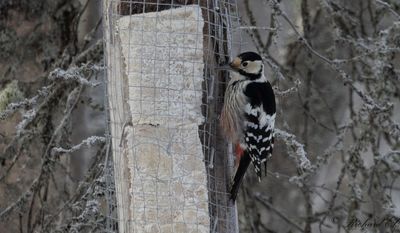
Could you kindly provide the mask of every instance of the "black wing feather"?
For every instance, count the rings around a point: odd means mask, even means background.
[[[269,82],[252,82],[246,86],[245,94],[248,98],[251,109],[249,110],[255,110],[250,113],[245,113],[245,118],[246,122],[244,131],[245,141],[247,145],[247,149],[245,150],[240,162],[234,178],[230,193],[230,197],[233,201],[236,199],[239,188],[243,180],[244,175],[251,161],[255,168],[257,176],[261,179],[261,166],[263,162],[264,164],[266,174],[266,163],[267,159],[272,153],[274,139],[273,136],[273,128],[268,128],[268,124],[262,127],[258,127],[260,124],[260,116],[262,111],[271,116],[275,114],[276,110],[275,97],[272,87]],[[263,147],[266,150],[262,150]],[[263,109],[261,110],[261,105]]]
[[[258,177],[261,179],[261,173],[262,163],[266,163],[267,158],[272,155],[274,137],[273,139],[273,128],[268,128],[268,124],[261,127],[260,123],[261,111],[263,111],[270,116],[274,115],[276,111],[276,106],[274,93],[272,87],[269,82],[253,82],[248,84],[245,91],[245,95],[247,96],[252,109],[253,110],[259,110],[252,113],[253,114],[245,113],[245,117],[247,121],[259,126],[258,128],[252,127],[255,125],[247,125],[244,133],[248,151],[256,171]],[[272,137],[269,141],[264,139]]]

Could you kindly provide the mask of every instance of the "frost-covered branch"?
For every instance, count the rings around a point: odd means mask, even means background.
[[[16,112],[16,111],[21,109],[32,108],[33,106],[38,104],[39,99],[47,96],[50,94],[49,90],[53,89],[54,84],[50,84],[49,86],[45,86],[41,88],[38,92],[38,94],[29,99],[25,98],[23,101],[9,103],[7,106],[4,110],[0,112],[0,120],[4,120],[9,117]]]
[[[76,151],[81,149],[83,147],[92,147],[96,145],[103,144],[106,142],[106,137],[92,136],[85,139],[80,143],[76,145],[75,145],[69,149],[67,149],[60,147],[56,147],[52,148],[52,153],[72,153]]]
[[[56,232],[59,226],[68,221],[64,216],[80,216],[79,220],[68,226],[78,226],[85,221],[88,226],[83,230],[94,229],[97,223],[97,229],[105,229],[102,210],[94,208],[96,199],[101,203],[99,189],[104,189],[104,185],[96,181],[104,171],[101,165],[104,161],[104,146],[100,146],[90,158],[95,163],[90,168],[93,175],[88,178],[79,190],[70,190],[69,187],[78,186],[78,182],[71,172],[70,163],[52,155],[50,148],[60,148],[71,141],[71,129],[72,115],[78,104],[83,104],[88,100],[80,95],[85,87],[96,87],[100,85],[92,81],[97,73],[103,71],[102,62],[103,40],[94,41],[101,21],[97,25],[80,45],[77,35],[80,22],[79,17],[74,16],[80,12],[80,4],[76,1],[62,2],[58,0],[51,1],[45,0],[38,4],[27,4],[20,1],[14,1],[0,5],[0,16],[7,21],[7,25],[2,24],[0,50],[0,71],[3,77],[0,87],[0,135],[0,184],[3,190],[8,190],[6,195],[0,195],[0,219],[7,232],[21,231],[32,232]],[[88,138],[81,146],[104,145],[104,140],[100,138]],[[49,223],[45,222],[54,215],[58,215]],[[73,208],[82,205],[82,212]],[[21,23],[26,26],[20,28],[14,28]],[[85,2],[86,7],[91,0]],[[59,207],[65,204],[65,209]],[[14,31],[18,29],[18,36]],[[45,21],[46,27],[42,28]]]
[[[289,95],[293,93],[298,92],[299,87],[301,86],[301,81],[299,80],[297,80],[294,82],[295,84],[296,85],[285,90],[279,90],[276,88],[274,88],[274,91],[275,95],[282,97]]]
[[[17,209],[20,210],[24,207],[24,206],[29,200],[29,199],[32,195],[32,191],[30,190],[28,190],[16,200],[16,201],[9,205],[0,212],[0,220],[3,221],[8,219],[6,218],[9,218],[11,212],[12,212]]]
[[[58,80],[73,81],[83,85],[85,85],[93,87],[100,85],[100,83],[93,83],[89,81],[86,79],[86,75],[83,74],[83,72],[92,71],[98,71],[102,69],[103,68],[97,65],[83,65],[79,67],[72,66],[74,67],[71,67],[66,70],[64,70],[60,68],[56,68],[54,71],[50,72],[49,77],[50,80]]]
[[[283,140],[287,146],[293,153],[289,153],[289,155],[297,161],[297,164],[299,168],[307,170],[311,170],[313,166],[312,166],[310,161],[307,157],[307,154],[304,148],[304,145],[300,143],[296,140],[296,136],[280,129],[275,129],[275,133],[276,137]]]

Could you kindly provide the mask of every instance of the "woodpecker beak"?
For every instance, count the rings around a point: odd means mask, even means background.
[[[229,65],[232,69],[237,70],[239,69],[241,63],[241,59],[238,57],[236,57]]]
[[[230,63],[228,64],[222,65],[218,67],[214,68],[217,70],[222,70],[235,71],[231,66],[230,64],[232,63]]]
[[[233,60],[233,61],[227,64],[220,66],[215,69],[220,70],[224,70],[235,71],[237,72],[239,68],[241,63],[241,59],[237,57]]]

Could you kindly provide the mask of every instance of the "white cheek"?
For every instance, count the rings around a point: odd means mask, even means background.
[[[254,73],[258,72],[258,68],[257,70],[256,67],[249,67],[248,73],[249,72],[250,73]]]
[[[262,61],[249,61],[247,66],[245,67],[241,66],[241,69],[248,73],[254,74],[258,74],[262,68],[262,65],[263,67]]]
[[[260,69],[260,64],[258,64],[254,62],[251,63],[247,66],[249,67],[246,67],[245,71],[248,73],[258,73]]]

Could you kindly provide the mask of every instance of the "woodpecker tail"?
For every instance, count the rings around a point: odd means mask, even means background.
[[[230,198],[233,202],[235,201],[241,184],[243,180],[243,178],[248,167],[251,162],[251,159],[247,151],[244,151],[244,153],[241,157],[240,161],[239,166],[234,177],[232,186],[230,192]]]

